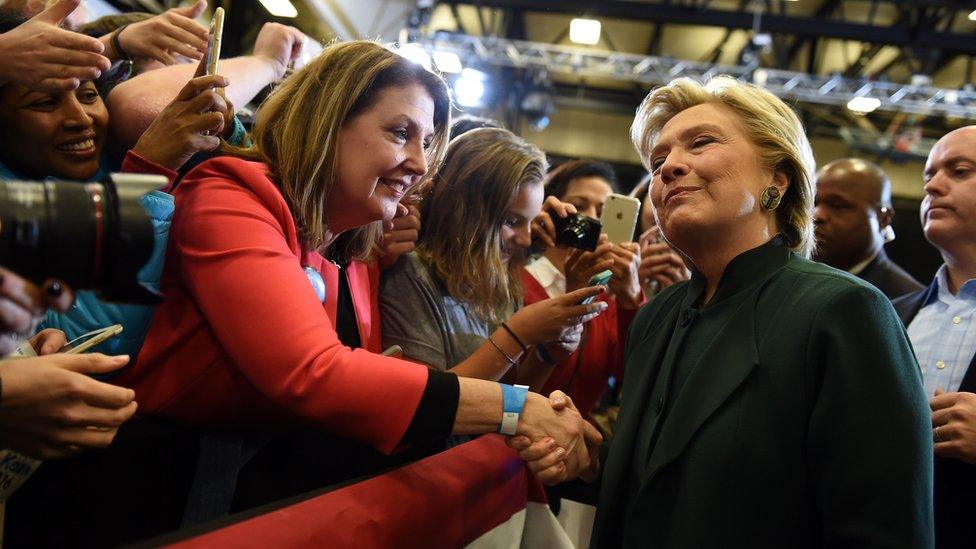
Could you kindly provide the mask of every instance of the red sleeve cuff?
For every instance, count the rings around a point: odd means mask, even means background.
[[[155,175],[161,175],[166,177],[168,181],[168,186],[161,191],[169,193],[177,176],[177,172],[157,164],[143,157],[131,150],[128,150],[124,159],[120,171],[124,173],[131,173]]]

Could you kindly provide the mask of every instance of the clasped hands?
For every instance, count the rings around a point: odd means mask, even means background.
[[[603,439],[598,430],[581,416],[569,396],[561,391],[554,391],[548,399],[534,393],[529,393],[518,427],[517,434],[506,438],[506,444],[517,451],[528,467],[542,482],[552,485],[579,477],[587,481],[595,479],[599,471],[599,449]]]

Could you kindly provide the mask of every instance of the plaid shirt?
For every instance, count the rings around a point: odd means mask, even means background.
[[[955,295],[949,293],[946,268],[944,264],[936,274],[935,289],[910,324],[907,331],[922,370],[926,395],[932,397],[937,388],[949,392],[957,392],[976,350],[976,289],[976,279],[967,280]]]

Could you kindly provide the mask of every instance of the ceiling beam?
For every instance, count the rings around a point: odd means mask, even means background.
[[[910,25],[902,24],[887,26],[881,26],[853,23],[821,17],[788,16],[765,14],[762,19],[763,32],[789,34],[799,36],[842,39],[927,49],[936,48],[946,52],[976,54],[976,36],[970,33],[940,33],[930,28],[913,29]],[[478,6],[508,8],[521,8],[533,11],[574,15],[585,13],[592,15],[637,20],[738,29],[751,29],[753,24],[753,13],[749,11],[698,9],[666,4],[641,3],[623,0],[605,0],[598,2],[586,0],[478,0]],[[471,4],[470,0],[442,0],[446,5]]]

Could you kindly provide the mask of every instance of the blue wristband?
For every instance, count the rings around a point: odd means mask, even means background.
[[[503,434],[510,435],[515,435],[519,417],[524,407],[528,391],[528,387],[523,385],[512,385],[500,384],[503,396],[503,418],[498,431]]]

